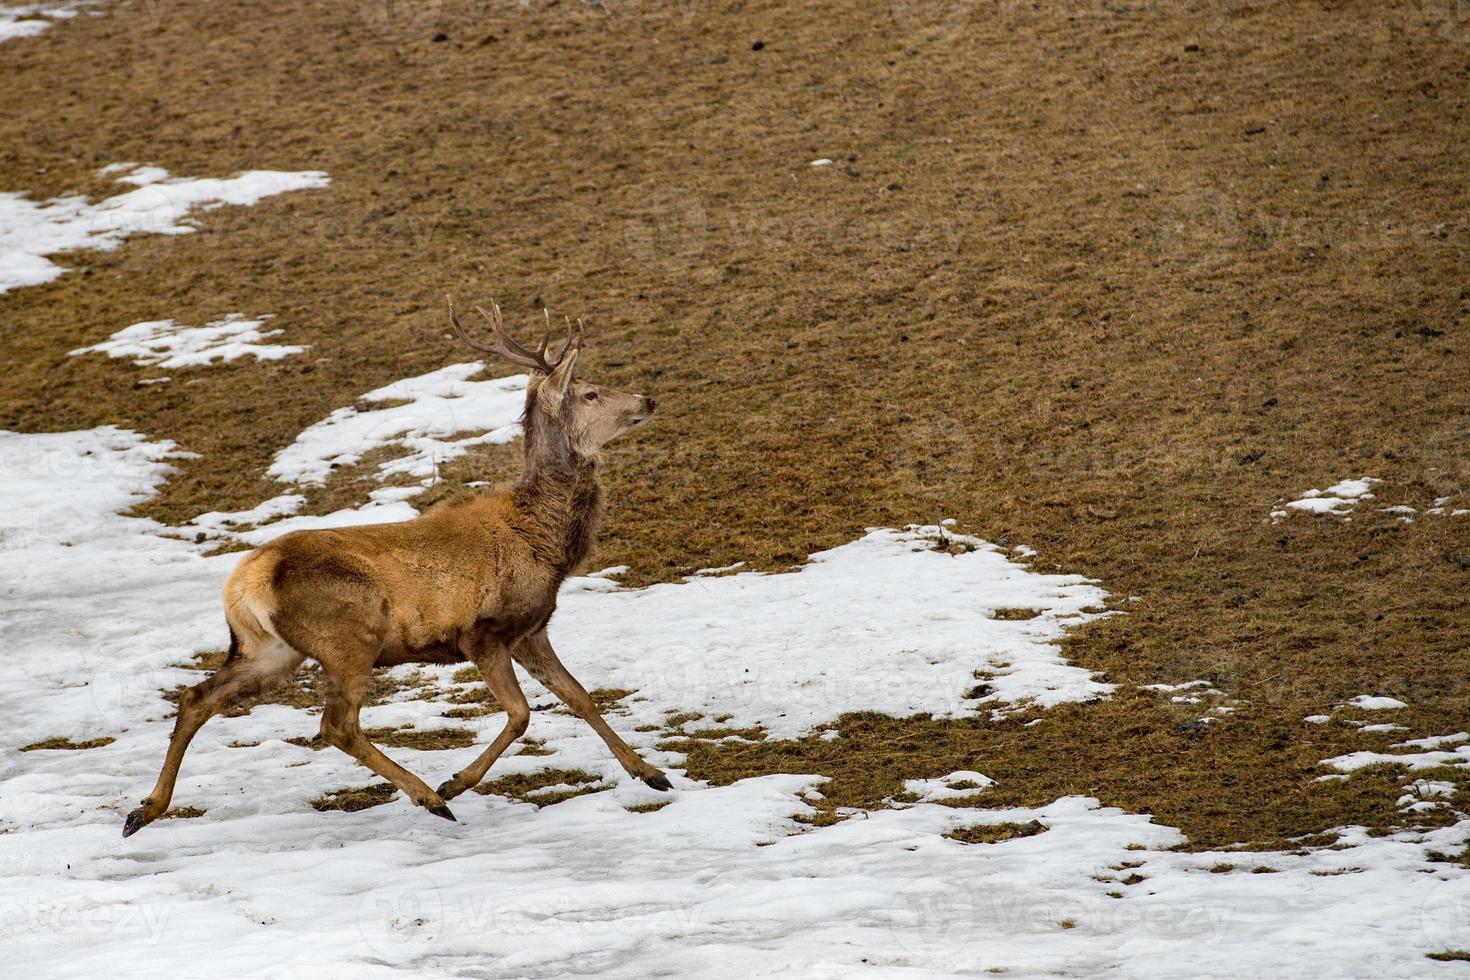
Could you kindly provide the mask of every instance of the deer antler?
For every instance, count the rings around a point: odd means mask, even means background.
[[[496,339],[494,344],[485,344],[472,339],[461,325],[452,299],[446,296],[452,325],[459,338],[467,345],[475,350],[496,355],[516,365],[550,375],[574,346],[580,347],[580,332],[574,336],[573,329],[568,320],[568,337],[554,360],[548,361],[546,354],[550,339],[549,313],[543,310],[547,323],[547,329],[542,341],[534,352],[513,339],[505,329],[500,308],[492,300],[491,307],[493,313],[476,306],[477,311],[487,320],[495,331]]]

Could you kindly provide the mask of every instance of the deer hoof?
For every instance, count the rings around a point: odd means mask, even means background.
[[[442,803],[434,806],[430,806],[426,808],[430,813],[453,822],[458,822],[446,804]]]
[[[446,800],[451,799],[454,795],[458,795],[452,793],[454,779],[444,781],[435,792]]]
[[[663,791],[667,791],[672,788],[670,782],[663,773],[657,773],[644,779],[645,784],[656,790]]]
[[[130,812],[126,819],[122,834],[123,838],[129,837],[145,826],[148,822],[143,809],[139,808]]]

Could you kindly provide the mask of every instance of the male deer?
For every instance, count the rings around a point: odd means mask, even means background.
[[[494,344],[477,343],[463,329],[451,300],[449,322],[464,343],[531,371],[523,417],[525,473],[510,490],[439,504],[410,522],[289,533],[244,557],[224,586],[225,613],[232,638],[226,663],[208,679],[184,692],[160,777],[146,800],[125,819],[125,838],[167,812],[182,759],[193,735],[210,717],[231,703],[286,679],[310,656],[325,672],[327,697],[319,731],[325,740],[379,774],[432,814],[454,821],[446,802],[478,784],[502,752],[528,729],[529,707],[516,679],[513,661],[520,664],[595,729],[627,772],[659,790],[670,788],[664,773],[641,758],[608,725],[587,692],[559,661],[546,635],[559,587],[593,547],[603,502],[596,470],[602,448],[610,439],[652,418],[656,403],[649,397],[601,387],[573,377],[582,337],[571,327],[558,355],[548,360],[546,338],[534,352],[508,336],[498,307],[480,311],[496,333]],[[508,717],[504,729],[473,762],[435,790],[387,757],[363,735],[358,718],[375,668],[412,662],[447,664],[472,661]]]

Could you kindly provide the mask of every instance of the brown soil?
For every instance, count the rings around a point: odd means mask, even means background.
[[[612,453],[605,474],[611,505],[597,564],[629,564],[638,583],[737,561],[775,570],[878,526],[955,516],[983,538],[1037,548],[1037,567],[1084,573],[1135,604],[1068,641],[1066,655],[1122,686],[1116,699],[1047,712],[1042,724],[844,718],[841,740],[693,748],[693,775],[724,779],[774,770],[827,772],[843,805],[876,805],[908,778],[973,767],[1001,780],[986,802],[1038,802],[1075,791],[1157,815],[1203,841],[1272,841],[1346,823],[1395,826],[1396,772],[1319,784],[1317,760],[1387,740],[1301,719],[1363,692],[1401,697],[1407,737],[1465,729],[1470,520],[1421,516],[1410,525],[1363,505],[1351,521],[1297,516],[1273,526],[1264,517],[1277,498],[1353,475],[1381,476],[1377,504],[1425,505],[1470,487],[1470,290],[1467,286],[1470,29],[1447,4],[1363,0],[1110,4],[791,3],[251,5],[183,1],[112,6],[1,46],[0,190],[108,193],[94,169],[122,159],[158,163],[181,175],[227,175],[248,167],[328,170],[333,186],[202,214],[198,235],[133,239],[118,251],[61,257],[76,273],[4,296],[1,426],[33,432],[119,423],[198,453],[142,512],[174,524],[207,510],[245,508],[280,490],[262,476],[273,453],[305,427],[378,385],[465,358],[448,340],[441,296],[499,300],[515,322],[546,304],[589,323],[588,377],[657,395],[661,419]],[[235,311],[269,313],[309,355],[177,372],[170,384],[136,385],[155,371],[67,351],[145,318],[197,323]],[[1206,678],[1242,704],[1203,731],[1190,712],[1135,686]],[[445,488],[514,472],[514,449],[481,452],[444,468]],[[316,509],[363,498],[362,474],[343,474],[312,501]]]

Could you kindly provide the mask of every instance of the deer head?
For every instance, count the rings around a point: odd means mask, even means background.
[[[551,334],[548,314],[545,336],[535,351],[515,341],[506,330],[499,306],[492,302],[490,311],[475,307],[494,330],[495,342],[488,344],[473,340],[462,327],[452,300],[448,301],[451,323],[460,340],[476,351],[493,355],[529,371],[525,425],[528,436],[528,450],[533,434],[551,435],[553,430],[562,437],[558,441],[578,456],[595,462],[604,446],[618,435],[650,420],[657,405],[652,398],[586,382],[573,374],[582,345],[581,324],[567,321],[567,337],[554,357],[547,357]]]

